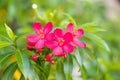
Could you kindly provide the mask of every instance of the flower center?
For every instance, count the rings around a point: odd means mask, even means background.
[[[40,38],[44,38],[45,36],[43,30],[40,30],[38,36],[39,34]]]
[[[58,43],[61,47],[64,43],[64,40],[61,38],[58,39]]]

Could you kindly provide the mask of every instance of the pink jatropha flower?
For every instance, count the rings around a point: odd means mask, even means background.
[[[70,22],[67,26],[67,28],[66,32],[68,32],[72,33],[73,39],[74,40],[70,43],[74,46],[79,46],[81,48],[85,48],[86,46],[87,45],[83,42],[78,40],[80,39],[78,38],[81,38],[84,34],[84,30],[82,29],[74,30],[74,25],[71,23]]]
[[[51,31],[53,27],[52,23],[50,22],[47,23],[43,29],[42,26],[39,22],[35,22],[33,25],[33,29],[35,32],[35,34],[28,35],[27,38],[28,44],[27,49],[30,50],[36,50],[36,48],[39,53],[42,52],[42,48],[45,47],[47,47],[49,50],[49,48],[51,49],[53,54],[55,55],[53,56],[62,56],[66,58],[66,54],[69,54],[73,52],[74,51],[74,47],[77,46],[79,46],[81,48],[85,48],[86,46],[87,45],[83,42],[78,40],[80,39],[78,38],[81,38],[84,34],[84,30],[82,29],[74,30],[74,27],[72,23],[70,23],[67,25],[67,29],[65,33],[62,29],[60,29],[58,28],[53,31],[55,32],[51,32]],[[46,57],[46,61],[47,61],[53,64],[54,62],[54,60],[53,60],[51,55],[47,55]],[[39,58],[36,56],[32,56],[33,61],[34,60],[36,60]]]
[[[52,49],[53,50],[53,54],[56,56],[62,56],[66,57],[66,54],[64,53],[70,53],[74,51],[74,47],[69,43],[73,40],[72,34],[69,32],[64,33],[63,30],[59,29],[55,29],[54,34],[52,35],[54,40],[48,41],[47,40],[46,45],[47,47]]]
[[[35,22],[33,25],[33,30],[34,30],[36,34],[32,34],[27,36],[28,44],[30,46],[34,46],[39,50],[37,51],[41,51],[41,50],[45,45],[46,37],[50,32],[51,31],[53,26],[51,22],[48,22],[43,29],[42,26],[39,22]]]

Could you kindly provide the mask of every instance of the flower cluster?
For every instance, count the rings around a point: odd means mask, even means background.
[[[64,56],[62,57],[66,58],[66,54],[69,54],[73,52],[74,51],[74,47],[77,46],[81,48],[85,48],[86,46],[87,45],[83,42],[78,40],[80,39],[78,38],[81,38],[84,34],[84,30],[82,29],[74,30],[74,25],[71,23],[68,24],[65,32],[64,30],[63,30],[59,28],[57,28],[53,31],[52,32],[53,26],[52,22],[48,22],[44,27],[43,29],[41,23],[37,22],[36,21],[33,25],[33,29],[35,33],[35,34],[28,35],[27,38],[28,43],[26,44],[28,44],[27,47],[28,50],[35,50],[39,53],[40,53],[44,52],[42,50],[45,48],[50,49],[51,53],[54,53],[51,55],[48,53],[47,52],[46,58],[45,60],[51,63],[54,63],[54,59],[53,61],[52,56]],[[32,58],[33,60],[37,60],[38,57],[34,55],[33,57],[32,55]]]

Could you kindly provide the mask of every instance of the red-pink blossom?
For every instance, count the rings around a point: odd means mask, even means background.
[[[81,38],[84,34],[84,30],[82,29],[74,30],[74,25],[71,23],[70,22],[67,26],[67,30],[65,31],[72,33],[73,39],[74,40],[70,43],[74,46],[79,46],[81,48],[85,48],[86,46],[87,45],[83,42],[78,40],[80,39],[78,38]]]
[[[54,34],[54,42],[53,40],[48,42],[46,42],[46,45],[47,47],[52,49],[53,50],[53,54],[56,56],[66,56],[65,52],[66,53],[70,53],[73,52],[74,48],[71,44],[69,44],[73,39],[72,34],[69,32],[68,32],[64,34],[63,30],[61,29],[55,29]]]
[[[34,30],[36,34],[32,34],[27,36],[28,44],[29,45],[34,46],[38,49],[40,49],[44,47],[45,45],[46,36],[47,36],[52,29],[53,26],[51,22],[48,22],[43,29],[42,26],[39,22],[35,22],[33,25],[33,30]]]
[[[74,47],[79,46],[81,48],[85,48],[86,46],[87,45],[83,42],[79,40],[79,39],[83,37],[84,33],[84,30],[82,29],[74,30],[74,25],[71,23],[70,22],[67,26],[67,29],[65,33],[62,29],[57,28],[52,32],[51,33],[53,26],[51,22],[48,22],[44,27],[43,29],[42,26],[39,22],[35,22],[33,25],[33,29],[35,33],[35,34],[28,35],[27,38],[27,49],[30,50],[34,49],[34,51],[38,52],[36,53],[41,53],[41,52],[45,53],[43,51],[47,52],[48,51],[52,52],[54,55],[55,56],[64,56],[62,57],[66,58],[66,54],[69,54],[73,52],[74,51]],[[42,54],[45,55],[46,57],[45,56],[45,60],[51,63],[52,64],[56,63],[55,62],[52,57],[53,56],[49,55],[46,56],[46,54]],[[33,60],[37,60],[39,58],[35,55],[33,55],[32,58]],[[38,50],[35,50],[36,49]]]

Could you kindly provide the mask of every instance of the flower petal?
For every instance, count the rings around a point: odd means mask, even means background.
[[[38,22],[34,22],[33,25],[33,29],[36,33],[37,35],[39,32],[42,28],[42,24]]]
[[[39,36],[35,35],[29,35],[25,38],[27,38],[28,42],[32,42],[33,43],[37,42],[40,38]]]
[[[71,45],[75,47],[76,45],[73,41],[69,43],[71,44]]]
[[[74,40],[74,42],[78,47],[82,48],[86,48],[86,44],[84,42],[76,40]]]
[[[56,29],[55,29],[54,33],[56,37],[63,37],[63,30],[58,28]]]
[[[77,38],[81,38],[84,34],[84,30],[82,29],[78,29],[77,32],[76,38],[77,36]]]
[[[36,44],[35,47],[38,49],[40,49],[44,47],[44,40],[40,39]]]
[[[44,29],[44,33],[47,34],[51,31],[53,26],[52,22],[48,22],[45,26]]]
[[[73,32],[74,28],[74,25],[71,23],[70,22],[67,26],[67,32]]]
[[[33,46],[37,43],[35,42],[28,42],[27,43],[29,46]]]
[[[73,40],[73,37],[71,33],[69,32],[65,33],[65,35],[63,37],[65,41],[65,42],[69,42]]]
[[[58,43],[55,41],[46,41],[45,44],[47,47],[52,49],[56,47],[57,47]]]
[[[54,40],[55,35],[53,34],[55,33],[50,33],[46,35],[46,40],[50,41]]]
[[[63,53],[63,49],[62,48],[58,46],[59,47],[54,48],[53,50],[53,54],[56,56],[64,56],[66,54]]]
[[[70,53],[74,51],[74,47],[73,46],[69,44],[65,44],[63,47],[63,48],[66,53]]]

